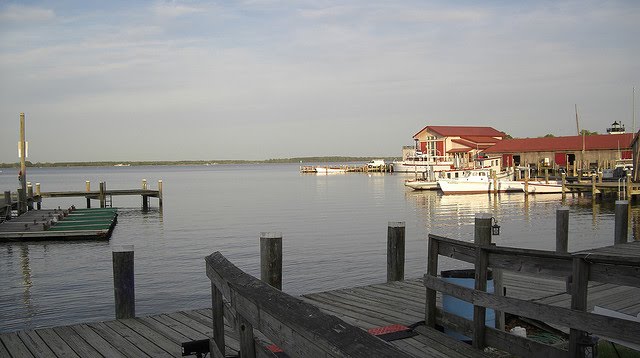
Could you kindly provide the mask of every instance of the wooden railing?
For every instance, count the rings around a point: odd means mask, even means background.
[[[350,325],[334,316],[323,313],[319,308],[286,294],[247,274],[228,261],[220,252],[216,252],[206,258],[206,270],[212,286],[213,337],[209,347],[213,357],[225,357],[224,326],[224,316],[234,326],[240,338],[240,354],[243,358],[262,357],[276,357],[265,346],[265,342],[256,336],[263,335],[291,357],[408,357],[408,355],[387,343],[354,326]]]
[[[483,218],[476,216],[476,243],[469,243],[429,234],[427,273],[424,277],[424,284],[427,289],[425,316],[427,326],[444,325],[473,337],[473,343],[478,349],[488,345],[525,357],[567,357],[567,351],[510,334],[484,325],[485,309],[489,308],[570,328],[569,356],[580,357],[584,355],[582,340],[588,333],[616,338],[635,343],[640,343],[640,323],[586,312],[587,304],[587,287],[589,280],[640,288],[640,258],[589,254],[569,254],[546,251],[499,247],[490,244],[490,218]],[[571,309],[528,301],[485,292],[488,267],[496,271],[505,270],[566,279],[568,288],[567,293],[571,294]],[[466,288],[447,282],[437,277],[438,255],[446,256],[475,264],[475,289]],[[472,322],[436,308],[436,291],[467,301],[474,305],[474,318]],[[478,240],[479,235],[485,239]]]

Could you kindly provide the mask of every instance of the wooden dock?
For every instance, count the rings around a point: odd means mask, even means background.
[[[211,338],[213,333],[211,307],[194,310],[175,312],[135,318],[88,323],[0,334],[0,357],[181,357],[181,343]],[[338,318],[365,331],[375,328],[398,324],[408,326],[424,319],[426,292],[422,279],[415,278],[410,280],[391,282],[303,295],[303,300]],[[412,357],[479,357],[485,354],[468,345],[458,342],[436,330],[420,327],[418,336],[392,341],[391,344]],[[565,282],[505,273],[504,282],[508,297],[524,298],[566,308],[570,301]],[[618,307],[621,301],[628,306],[622,310],[634,315],[640,312],[640,288],[618,287],[613,290],[610,285],[594,282],[590,287],[589,306],[598,305],[613,308]],[[239,337],[229,322],[225,321],[225,342],[227,354],[236,355],[240,346]],[[438,306],[441,306],[441,296],[438,296]]]
[[[32,241],[55,240],[76,240],[83,239],[108,240],[117,222],[117,210],[113,208],[95,209],[76,209],[72,207],[65,210],[60,209],[46,210],[33,210],[11,219],[0,223],[0,241]]]

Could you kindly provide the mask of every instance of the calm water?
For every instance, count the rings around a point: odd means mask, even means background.
[[[488,195],[442,196],[435,192],[413,192],[405,189],[403,182],[409,176],[393,174],[300,175],[297,165],[217,165],[192,167],[133,167],[29,169],[29,181],[41,183],[43,191],[84,190],[86,180],[90,180],[94,189],[103,180],[110,189],[137,188],[144,177],[154,189],[159,178],[164,182],[164,209],[157,210],[157,200],[151,199],[152,210],[142,212],[140,197],[114,197],[114,206],[120,208],[118,222],[110,242],[57,242],[0,244],[0,332],[114,318],[111,255],[114,246],[135,245],[137,315],[204,307],[210,304],[210,285],[204,270],[204,256],[219,250],[240,268],[259,277],[259,234],[264,231],[283,232],[283,290],[294,295],[351,286],[383,282],[386,278],[386,234],[388,221],[405,221],[407,240],[406,277],[419,277],[426,271],[426,236],[431,233],[472,241],[474,213],[491,212],[502,226],[500,235],[493,240],[500,245],[554,250],[555,246],[555,209],[560,206],[560,195],[532,196],[525,202],[522,194],[500,195],[497,200]],[[613,201],[592,206],[589,199],[570,199],[570,251],[612,244],[613,238]],[[0,190],[15,190],[18,184],[16,170],[4,169],[0,176]],[[84,199],[46,199],[43,208],[85,206]],[[456,262],[446,261],[442,268],[458,267]],[[638,208],[632,210],[633,223],[637,221]]]

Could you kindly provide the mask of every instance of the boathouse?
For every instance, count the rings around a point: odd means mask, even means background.
[[[426,126],[412,137],[416,143],[416,150],[431,156],[442,156],[458,158],[460,162],[467,163],[471,161],[480,152],[492,146],[506,137],[506,134],[491,127],[463,126]]]
[[[503,166],[532,166],[538,169],[551,169],[556,170],[563,169],[575,176],[578,172],[597,169],[612,169],[624,163],[631,163],[632,155],[632,149],[633,133],[574,136],[511,139],[503,140],[484,150],[484,154],[497,155],[503,155]]]

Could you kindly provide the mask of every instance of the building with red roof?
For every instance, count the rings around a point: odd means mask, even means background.
[[[491,127],[465,126],[426,126],[414,135],[413,138],[416,143],[416,151],[432,156],[441,157],[452,157],[457,158],[460,163],[469,163],[476,154],[494,145],[506,137],[506,134]]]
[[[533,165],[539,168],[544,167],[557,169],[562,168],[575,172],[580,169],[599,168],[613,168],[618,160],[632,159],[632,142],[635,134],[629,133],[614,134],[533,138],[512,139],[502,140],[483,151],[487,154],[502,155],[503,159],[503,165],[508,166],[514,165],[519,166]]]

